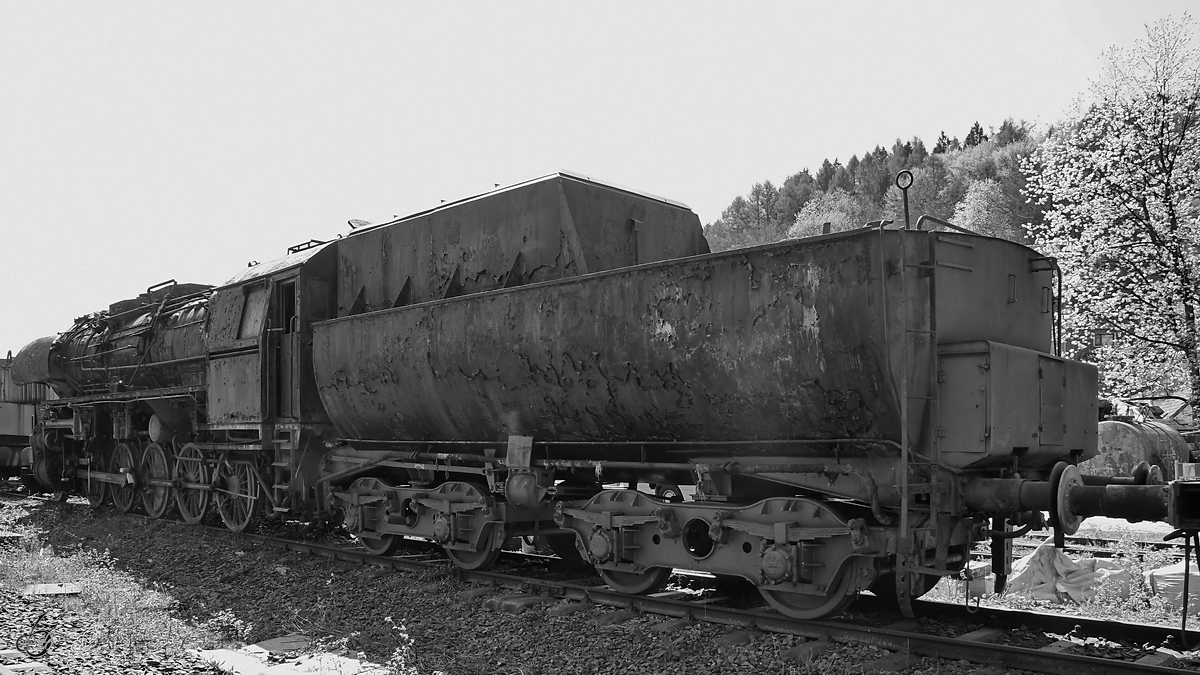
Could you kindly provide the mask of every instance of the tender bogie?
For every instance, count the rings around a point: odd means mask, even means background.
[[[868,588],[875,575],[875,560],[894,553],[895,540],[882,528],[870,527],[863,518],[846,518],[827,503],[805,498],[773,498],[740,507],[728,504],[674,503],[631,490],[604,491],[577,509],[561,503],[555,516],[560,525],[575,530],[585,555],[598,569],[638,575],[655,568],[699,569],[710,573],[741,577],[776,594],[816,596],[853,593]]]
[[[334,504],[342,515],[344,526],[370,550],[380,549],[403,537],[423,538],[441,545],[458,565],[467,569],[476,569],[491,565],[509,537],[540,533],[553,528],[549,523],[553,515],[552,507],[548,504],[540,509],[523,509],[498,500],[483,484],[461,481],[448,481],[432,487],[394,486],[381,478],[366,477],[356,479],[347,489],[333,491]]]

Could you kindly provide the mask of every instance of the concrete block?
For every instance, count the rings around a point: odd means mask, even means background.
[[[219,649],[195,652],[200,657],[238,675],[318,675],[328,673],[338,673],[342,675],[382,675],[387,671],[382,667],[374,664],[329,653],[308,654],[286,663],[273,664],[266,661],[261,657],[239,651]]]
[[[655,624],[648,629],[653,632],[672,632],[684,629],[690,625],[689,620],[681,618],[659,622]]]
[[[29,673],[52,673],[54,670],[47,665],[40,662],[30,662],[26,663],[6,666],[0,666],[0,668],[7,669],[10,673],[23,675]]]
[[[742,644],[760,639],[762,635],[761,631],[751,630],[737,630],[718,637],[713,641],[717,644],[727,646],[732,646]]]
[[[620,610],[615,612],[601,614],[593,619],[593,623],[602,626],[625,622],[636,617],[636,613],[628,610]]]
[[[590,605],[578,602],[564,602],[551,607],[546,613],[557,616],[567,616],[579,612],[588,610]]]
[[[1073,642],[1060,640],[1040,648],[1039,650],[1054,653],[1061,653],[1070,651],[1074,649],[1077,644]]]
[[[990,628],[984,627],[960,636],[956,639],[967,641],[982,642],[992,642],[1005,631],[997,628]]]
[[[214,650],[202,650],[198,653],[201,658],[214,664],[225,670],[234,672],[238,675],[265,675],[269,666],[261,660],[250,655],[227,649],[216,649]]]
[[[457,593],[455,597],[460,600],[472,600],[481,597],[491,595],[497,592],[497,588],[490,586],[476,586]]]
[[[490,598],[483,603],[484,608],[489,610],[520,614],[530,607],[539,604],[555,602],[556,598],[532,594],[516,594]]]
[[[833,644],[827,640],[813,640],[795,646],[785,651],[784,656],[785,658],[793,661],[806,662],[810,661],[818,655],[831,648]]]
[[[513,614],[520,614],[532,607],[537,605],[557,602],[556,598],[548,596],[530,595],[515,595],[502,598],[498,608],[499,610]]]
[[[1176,667],[1177,657],[1172,654],[1160,650],[1153,654],[1149,654],[1134,661],[1138,664],[1171,668]]]
[[[76,595],[81,593],[82,587],[76,583],[50,583],[48,584],[33,584],[26,586],[22,593],[25,595]]]
[[[269,652],[282,653],[304,649],[311,645],[311,640],[305,636],[297,634],[290,634],[255,643],[254,645]]]
[[[690,597],[694,594],[687,591],[679,590],[672,591],[664,591],[651,594],[647,597],[658,599],[681,599]]]
[[[913,667],[921,658],[920,656],[912,653],[901,653],[897,652],[879,658],[864,665],[863,670],[864,673],[876,672],[899,672]]]

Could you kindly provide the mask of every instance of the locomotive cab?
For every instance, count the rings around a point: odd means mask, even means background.
[[[260,509],[313,517],[319,508],[314,501],[320,449],[333,433],[317,395],[311,369],[311,324],[329,317],[333,301],[336,245],[318,242],[292,247],[283,259],[252,266],[213,293],[207,336],[209,350],[207,419],[202,428],[212,440],[196,444],[200,452],[222,456],[238,464],[241,477],[228,483],[235,494],[221,514],[234,530],[248,527]],[[239,506],[231,501],[237,498],[245,503]]]

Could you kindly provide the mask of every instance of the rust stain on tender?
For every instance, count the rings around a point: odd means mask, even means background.
[[[843,310],[871,306],[878,267],[862,239],[847,239],[838,247],[811,248],[795,241],[774,249],[675,262],[381,313],[330,324],[333,342],[356,345],[333,358],[339,368],[354,370],[354,378],[336,379],[327,400],[341,396],[352,401],[340,413],[341,420],[382,437],[484,440],[519,434],[550,440],[723,440],[896,435],[898,410],[886,370],[886,348],[870,312]]]

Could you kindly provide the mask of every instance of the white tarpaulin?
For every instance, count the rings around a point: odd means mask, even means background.
[[[1182,597],[1184,582],[1184,562],[1180,562],[1143,573],[1145,581],[1153,593],[1163,598],[1173,607],[1177,608],[1182,605]],[[1190,564],[1189,599],[1189,613],[1195,613],[1200,611],[1200,569],[1195,561]]]
[[[1059,602],[1069,599],[1079,603],[1093,597],[1101,586],[1112,588],[1118,597],[1127,597],[1130,589],[1130,575],[1116,562],[1104,559],[1087,558],[1076,561],[1054,547],[1052,541],[1045,541],[1031,553],[1014,562],[1006,594],[1027,595],[1035,599]]]

